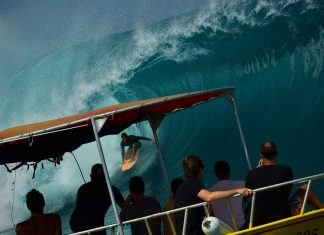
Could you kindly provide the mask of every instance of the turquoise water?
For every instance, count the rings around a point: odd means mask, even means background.
[[[262,141],[270,139],[277,143],[279,150],[279,162],[292,166],[296,178],[323,172],[324,121],[324,78],[323,69],[324,47],[324,4],[320,1],[237,1],[233,3],[225,1],[217,4],[211,4],[204,9],[165,20],[146,28],[91,40],[47,54],[32,62],[3,85],[0,97],[5,101],[0,104],[2,129],[15,125],[57,117],[90,110],[111,104],[192,91],[203,90],[226,86],[234,86],[243,129],[253,166],[257,164],[259,145]],[[243,179],[248,169],[236,125],[232,106],[222,99],[171,115],[165,119],[158,132],[170,179],[183,175],[181,165],[183,158],[189,154],[201,155],[206,167],[204,182],[207,187],[215,181],[212,171],[213,162],[224,159],[231,163],[233,179]],[[13,218],[16,223],[29,216],[24,204],[24,196],[31,187],[36,187],[43,192],[47,202],[46,211],[57,211],[62,217],[64,234],[69,232],[68,220],[75,203],[76,190],[83,182],[71,155],[66,154],[62,165],[55,167],[47,163],[45,170],[38,170],[35,181],[31,179],[32,172],[17,171]],[[156,196],[164,205],[168,194],[162,183],[162,173],[153,143],[144,143],[140,160],[134,170],[123,174],[119,171],[120,157],[118,136],[103,137],[104,149],[113,183],[121,188],[123,195],[127,196],[127,180],[134,175],[144,176],[148,195]],[[13,226],[10,219],[14,176],[2,169],[0,183],[3,187],[1,208],[2,231]],[[83,173],[88,177],[91,165],[99,161],[95,144],[89,144],[76,151]],[[128,132],[153,137],[148,124],[143,124],[129,128]],[[323,182],[314,183],[314,188],[324,202]],[[107,216],[107,221],[113,221],[111,209]]]

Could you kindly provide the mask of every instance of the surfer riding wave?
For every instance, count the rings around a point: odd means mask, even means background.
[[[126,161],[125,160],[125,159],[129,159],[132,161],[134,161],[136,156],[137,150],[141,147],[141,143],[140,140],[144,140],[151,141],[151,139],[146,137],[131,135],[126,134],[128,133],[123,133],[122,132],[121,137],[122,140],[120,144],[121,148],[122,162]],[[126,153],[125,151],[125,146],[129,146],[129,147]]]

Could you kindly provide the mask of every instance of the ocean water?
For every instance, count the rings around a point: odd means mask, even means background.
[[[281,1],[213,1],[202,9],[165,20],[151,26],[118,34],[101,37],[48,53],[31,62],[8,79],[1,79],[0,105],[1,129],[21,124],[55,118],[90,110],[117,103],[227,86],[235,86],[238,109],[252,164],[257,165],[259,144],[265,140],[273,140],[279,147],[279,162],[292,166],[296,178],[324,172],[324,76],[323,69],[324,47],[324,1],[299,0]],[[222,99],[167,116],[158,131],[169,178],[183,176],[182,159],[191,153],[201,156],[206,166],[204,182],[207,187],[215,181],[211,166],[218,160],[228,160],[232,169],[232,179],[244,179],[248,169],[236,124],[232,106]],[[46,211],[55,211],[61,215],[64,234],[70,233],[68,221],[75,202],[77,189],[83,182],[76,164],[70,154],[65,154],[63,163],[57,167],[45,162],[45,169],[38,169],[34,180],[31,170],[23,169],[11,174],[1,167],[0,216],[0,230],[7,234],[13,234],[12,227],[29,216],[24,200],[25,195],[33,186],[43,192],[46,200]],[[119,136],[102,137],[108,167],[113,183],[120,188],[126,198],[128,193],[127,186],[128,179],[134,175],[144,176],[147,194],[157,197],[163,206],[168,196],[166,188],[162,184],[162,173],[154,143],[143,142],[140,159],[134,169],[125,173],[120,172]],[[88,181],[91,165],[100,161],[96,147],[93,143],[81,147],[74,152]],[[147,122],[129,127],[126,132],[153,137]],[[324,201],[323,181],[319,181],[312,186],[320,199]],[[114,221],[111,209],[107,215],[107,222]]]

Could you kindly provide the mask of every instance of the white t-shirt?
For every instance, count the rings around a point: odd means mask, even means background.
[[[213,210],[214,216],[220,219],[230,226],[234,229],[234,226],[230,211],[228,206],[226,200],[222,200],[224,201],[217,202],[212,204],[212,208]],[[231,199],[230,198],[231,207],[233,211],[233,213],[235,217],[238,229],[239,229],[243,226],[245,222],[243,209],[242,208],[242,197],[236,197]],[[243,181],[221,180],[207,190],[212,191],[224,191],[239,188],[244,188],[245,186],[245,182]]]

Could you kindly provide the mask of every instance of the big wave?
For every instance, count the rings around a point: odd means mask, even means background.
[[[252,162],[257,163],[259,144],[266,139],[272,139],[278,144],[280,151],[280,162],[291,165],[297,177],[322,172],[322,154],[324,122],[324,94],[323,69],[324,43],[324,5],[319,1],[213,1],[202,10],[171,18],[152,26],[77,44],[73,47],[52,52],[29,64],[12,78],[1,91],[1,98],[6,101],[1,103],[1,128],[48,119],[85,111],[116,103],[225,86],[234,86],[243,126]],[[182,176],[181,161],[188,153],[202,156],[206,166],[211,166],[216,160],[225,159],[231,163],[233,178],[244,178],[247,169],[231,105],[222,100],[181,112],[166,118],[159,130],[159,134],[170,178]],[[67,153],[61,166],[55,167],[45,163],[45,170],[38,170],[35,180],[31,180],[31,173],[20,170],[14,175],[2,169],[0,183],[3,189],[0,193],[1,201],[0,230],[12,227],[11,215],[13,199],[12,190],[15,186],[14,204],[12,218],[17,223],[28,216],[23,197],[30,188],[36,187],[45,194],[48,211],[57,211],[61,214],[65,233],[69,231],[68,219],[74,205],[76,192],[82,181],[73,159]],[[144,161],[133,172],[122,175],[116,165],[120,165],[119,136],[110,136],[102,140],[113,182],[127,195],[127,180],[133,174],[141,175],[146,179],[148,194],[157,196],[163,203],[168,195],[165,188],[155,186],[162,178],[155,173],[161,169],[154,160],[157,156],[153,144],[145,146]],[[88,176],[92,164],[99,161],[95,145],[89,144],[75,151],[85,175]],[[141,135],[152,135],[147,124],[132,127],[127,131]],[[206,169],[205,182],[207,186],[215,180],[211,169]],[[323,193],[323,189],[314,185],[315,189]]]

